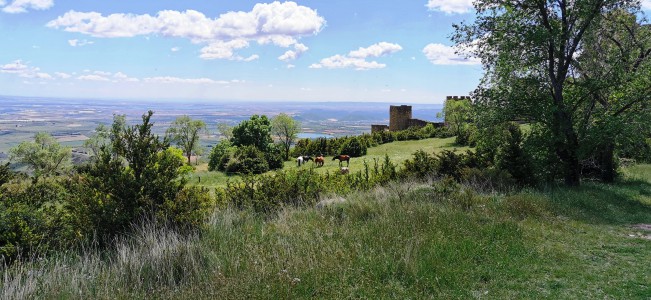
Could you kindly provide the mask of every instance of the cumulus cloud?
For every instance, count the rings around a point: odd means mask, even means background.
[[[428,0],[426,7],[430,10],[435,11],[439,11],[443,12],[447,14],[462,14],[470,12],[473,8],[473,0]]]
[[[218,59],[241,60],[245,60],[240,56],[236,56],[234,50],[245,48],[249,46],[249,42],[243,39],[239,39],[237,40],[232,40],[227,42],[221,41],[216,41],[201,49],[200,57],[207,60]]]
[[[423,52],[426,57],[432,64],[439,65],[477,65],[482,63],[478,58],[473,57],[467,58],[462,55],[458,54],[454,47],[447,46],[442,44],[432,43],[424,47]]]
[[[50,79],[54,79],[49,73],[40,72],[40,68],[28,66],[28,65],[22,62],[22,60],[15,60],[17,61],[0,66],[0,73],[16,74],[20,77],[27,78]]]
[[[129,76],[121,72],[118,72],[113,75],[113,82],[139,82],[140,80],[136,78],[129,77]]]
[[[382,42],[375,44],[365,48],[360,47],[359,50],[351,51],[348,56],[354,58],[380,57],[398,52],[402,50],[402,48],[400,45],[386,42]]]
[[[228,12],[214,19],[206,16],[202,13],[194,10],[178,11],[167,10],[158,12],[155,16],[147,14],[140,15],[119,13],[105,16],[97,12],[84,12],[70,11],[46,24],[51,28],[61,28],[65,31],[79,33],[101,38],[130,37],[155,34],[160,36],[182,38],[188,39],[195,43],[204,43],[208,44],[201,52],[201,57],[205,59],[237,59],[232,50],[243,48],[247,46],[249,41],[255,41],[261,44],[272,44],[283,47],[288,47],[297,44],[297,40],[304,36],[310,36],[318,34],[325,25],[325,19],[317,14],[316,10],[290,2],[281,3],[276,1],[272,3],[258,3],[249,11]]]
[[[72,40],[68,40],[69,45],[73,47],[80,47],[88,45],[94,44],[94,42],[85,40],[71,39]]]
[[[303,44],[299,43],[298,43],[294,45],[294,50],[289,50],[287,51],[282,55],[278,57],[279,60],[287,62],[290,61],[295,60],[300,57],[303,53],[307,51],[309,48]]]
[[[72,77],[72,75],[66,73],[60,72],[55,72],[54,74],[59,78],[64,79],[68,79]]]
[[[357,70],[365,70],[386,68],[386,64],[379,63],[375,61],[367,61],[366,58],[373,57],[377,57],[386,56],[401,51],[402,47],[399,45],[385,42],[381,42],[365,48],[360,47],[358,50],[351,51],[346,55],[337,55],[323,59],[318,63],[310,65],[309,68],[317,69],[324,68],[332,69],[343,68],[353,68]]]
[[[109,81],[110,79],[104,76],[100,75],[93,74],[91,75],[82,75],[77,77],[77,79],[81,80],[90,81]]]
[[[19,13],[24,13],[28,11],[28,9],[39,10],[45,10],[51,8],[54,4],[54,0],[14,0],[8,5],[2,8],[2,11],[6,13],[10,13],[14,14]],[[7,3],[3,0],[0,0],[0,6],[3,6]]]

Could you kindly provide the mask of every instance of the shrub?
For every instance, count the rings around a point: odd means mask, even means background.
[[[238,147],[233,156],[229,161],[226,167],[226,171],[230,173],[251,174],[260,174],[269,171],[269,165],[266,160],[263,152],[254,146],[241,146],[243,147]]]
[[[436,174],[437,168],[437,160],[432,156],[428,154],[422,150],[417,150],[413,155],[413,159],[407,159],[404,163],[405,168],[403,170],[402,174],[409,176],[415,176],[421,178],[425,178]]]
[[[164,222],[169,221],[178,228],[185,229],[191,229],[200,228],[204,225],[207,218],[213,211],[215,207],[215,201],[210,194],[208,188],[192,186],[194,187],[186,187],[180,191],[173,200],[166,200],[158,213],[158,219]]]
[[[366,155],[367,151],[367,146],[361,139],[356,137],[353,137],[346,140],[342,145],[339,151],[340,154],[350,155],[352,157],[358,157]]]
[[[223,140],[213,147],[209,156],[208,171],[223,170],[225,169],[225,164],[222,165],[222,157],[227,154],[229,154],[232,150],[232,145],[228,140]]]

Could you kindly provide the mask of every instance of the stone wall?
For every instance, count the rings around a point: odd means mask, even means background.
[[[409,120],[412,119],[412,107],[407,105],[403,105],[399,106],[390,106],[390,118],[389,131],[398,131],[407,129],[409,126]]]
[[[389,126],[387,125],[371,125],[371,131],[372,133],[385,131],[389,131]]]

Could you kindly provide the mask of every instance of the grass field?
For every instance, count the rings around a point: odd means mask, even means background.
[[[330,299],[353,298],[376,299],[470,299],[650,299],[651,290],[651,165],[635,165],[623,169],[623,176],[614,184],[586,182],[579,188],[556,186],[507,194],[480,194],[466,186],[442,189],[441,182],[396,182],[364,192],[332,196],[315,207],[289,207],[272,216],[231,209],[216,210],[203,231],[184,236],[169,229],[143,225],[133,234],[117,242],[113,251],[83,250],[79,255],[73,251],[48,258],[19,262],[10,267],[0,266],[0,299],[145,299]],[[366,160],[387,155],[400,164],[419,148],[430,152],[451,148],[452,139],[390,143],[370,150]],[[354,159],[350,168],[360,168],[362,159]],[[322,171],[337,169],[336,165],[329,161]],[[210,184],[221,184],[223,179],[215,178]],[[198,175],[205,171],[205,164],[198,168]],[[286,168],[296,168],[289,162]]]
[[[345,200],[322,208],[289,208],[270,218],[253,214],[247,211],[223,210],[215,212],[207,228],[200,235],[182,236],[166,229],[155,229],[145,226],[127,239],[118,242],[114,254],[88,252],[82,255],[69,254],[49,259],[23,263],[2,271],[0,299],[27,298],[125,299],[144,298],[179,299],[295,299],[318,298],[418,299],[429,298],[458,299],[480,298],[503,299],[648,299],[651,294],[651,232],[640,224],[651,225],[651,165],[640,165],[625,169],[626,177],[613,185],[586,183],[580,188],[553,187],[542,191],[523,191],[512,195],[476,194],[468,190],[455,194],[438,192],[432,185],[412,182],[397,183],[367,192],[344,195]]]
[[[389,155],[392,162],[401,165],[407,159],[411,157],[413,153],[420,149],[429,153],[438,152],[446,149],[451,150],[464,151],[469,148],[463,147],[455,147],[453,144],[454,138],[439,139],[433,138],[415,141],[401,141],[381,145],[377,147],[369,148],[366,156],[351,159],[349,168],[352,173],[363,169],[364,159],[372,167],[375,159],[378,159],[379,163],[383,161],[385,154]],[[190,179],[190,184],[212,187],[225,185],[227,181],[240,178],[236,175],[229,176],[220,172],[209,172],[207,169],[207,163],[200,163],[196,168],[195,172]],[[323,173],[327,171],[335,174],[339,169],[338,161],[332,161],[332,156],[328,156],[323,167],[314,169]],[[294,160],[285,162],[284,169],[298,168]],[[300,168],[309,168],[314,167],[313,162],[309,162]],[[345,162],[342,166],[346,166]],[[201,177],[201,182],[198,181]]]

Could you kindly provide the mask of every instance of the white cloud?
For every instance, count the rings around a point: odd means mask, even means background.
[[[453,13],[461,14],[470,12],[473,8],[473,0],[428,0],[426,7],[430,10],[435,11],[439,11],[443,12],[447,14],[455,14]]]
[[[8,5],[2,8],[2,11],[6,13],[25,13],[28,9],[39,10],[45,10],[51,8],[54,4],[54,0],[15,0]],[[4,6],[6,2],[4,0],[0,2],[0,6]]]
[[[286,66],[287,69],[292,69],[296,67],[296,66],[292,64],[289,64],[287,65]]]
[[[461,55],[457,54],[454,47],[446,46],[442,44],[431,43],[424,47],[423,52],[426,57],[432,64],[439,65],[477,65],[482,63],[478,58],[473,57],[467,58]]]
[[[336,55],[331,57],[322,59],[318,64],[313,64],[308,67],[311,68],[317,69],[324,68],[332,69],[345,68],[353,68],[357,70],[364,70],[385,68],[387,64],[383,64],[373,61],[370,62],[363,59],[357,58],[353,58],[345,56],[340,55]]]
[[[20,77],[27,78],[50,79],[54,79],[49,73],[40,72],[40,68],[34,67],[29,66],[22,62],[22,60],[15,60],[17,61],[0,66],[0,73],[16,74]]]
[[[201,58],[210,60],[215,59],[244,60],[244,58],[240,56],[235,55],[234,50],[242,49],[243,48],[247,48],[250,44],[245,40],[239,39],[226,42],[220,41],[216,41],[201,49]]]
[[[318,63],[310,65],[309,68],[317,69],[324,68],[332,69],[343,68],[353,68],[357,70],[364,70],[385,68],[386,64],[379,63],[375,61],[367,61],[366,58],[371,57],[377,57],[386,56],[401,51],[402,49],[401,45],[384,42],[381,42],[365,48],[361,47],[358,50],[350,51],[348,55],[337,55],[323,59]]]
[[[91,81],[109,81],[109,78],[108,78],[104,76],[98,75],[92,74],[94,75],[83,75],[76,78],[80,80]]]
[[[395,53],[401,51],[402,49],[401,45],[385,42],[382,42],[375,44],[365,48],[360,47],[358,50],[352,51],[348,54],[349,57],[356,58],[378,57],[387,55]]]
[[[85,40],[71,39],[72,40],[68,40],[69,45],[73,47],[79,47],[94,44],[94,42]]]
[[[117,82],[121,82],[119,81],[128,82],[137,82],[141,81],[139,79],[130,77],[125,74],[121,72],[118,72],[113,75],[114,80],[112,81]]]
[[[94,71],[93,74],[101,76],[111,76],[112,74],[111,72],[99,71]]]
[[[118,13],[105,16],[97,12],[84,12],[70,11],[46,24],[51,28],[61,28],[68,32],[74,32],[102,38],[127,37],[156,34],[161,36],[183,38],[188,39],[195,43],[205,43],[209,44],[202,51],[200,57],[207,59],[235,59],[239,56],[232,54],[232,50],[245,47],[228,47],[224,50],[224,44],[234,43],[240,45],[244,42],[255,41],[261,44],[271,43],[278,46],[287,47],[297,44],[297,39],[318,34],[325,25],[325,19],[317,14],[316,10],[290,1],[281,3],[276,1],[271,3],[258,3],[249,11],[227,12],[214,19],[206,16],[202,13],[194,10],[187,10],[183,12],[168,10],[159,12],[154,16],[146,14],[140,15]]]
[[[167,76],[162,77],[154,77],[144,78],[143,80],[148,83],[163,83],[168,84],[172,83],[197,84],[228,84],[233,81],[219,81],[207,78],[183,78]]]
[[[290,61],[295,60],[300,57],[303,53],[307,51],[309,48],[303,44],[299,43],[298,43],[294,45],[294,50],[289,50],[287,51],[282,55],[278,57],[279,60],[287,62]]]
[[[176,52],[180,51],[180,47],[174,47],[169,50],[172,52]]]
[[[647,10],[651,10],[651,0],[642,0],[641,3],[642,9]]]
[[[63,79],[67,79],[72,77],[72,75],[66,73],[60,72],[55,72],[54,74],[59,78]]]
[[[21,60],[16,60],[14,62],[0,66],[0,72],[3,73],[8,73],[19,74],[28,70],[29,68],[27,65],[23,64]]]

